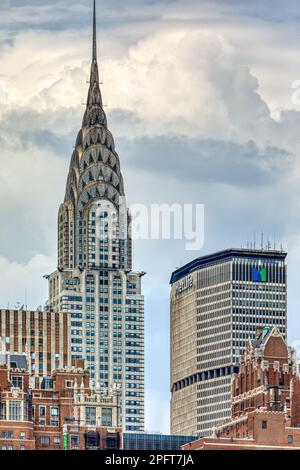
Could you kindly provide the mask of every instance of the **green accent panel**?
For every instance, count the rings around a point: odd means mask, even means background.
[[[261,278],[262,282],[266,282],[267,280],[267,273],[266,268],[264,268],[260,270]]]
[[[63,446],[64,450],[68,450],[68,436],[66,433],[63,437]]]
[[[264,337],[267,336],[272,330],[272,328],[270,327],[264,327],[262,331],[262,339],[266,338]]]

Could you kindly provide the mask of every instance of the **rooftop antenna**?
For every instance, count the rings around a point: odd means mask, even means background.
[[[25,288],[25,310],[27,310],[27,288]]]
[[[254,250],[256,247],[256,231],[254,231]]]
[[[274,252],[276,249],[276,234],[274,231]]]
[[[263,250],[264,240],[264,234],[262,230],[261,235],[261,250]]]
[[[96,0],[94,0],[93,5],[93,50],[92,59],[95,64],[97,61],[97,42],[96,23]]]

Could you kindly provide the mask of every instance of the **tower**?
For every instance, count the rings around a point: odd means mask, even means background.
[[[93,41],[89,88],[86,107],[81,128],[77,137],[69,168],[64,201],[59,208],[58,217],[58,269],[49,276],[49,300],[50,308],[63,312],[71,317],[70,340],[71,359],[85,359],[92,379],[104,389],[116,388],[120,390],[122,407],[122,422],[124,431],[135,432],[143,431],[144,427],[144,300],[141,294],[141,279],[144,273],[132,272],[132,245],[130,235],[130,216],[126,201],[119,157],[115,149],[114,139],[108,128],[101,95],[97,57],[96,2],[94,0],[93,11]]]
[[[237,371],[240,355],[244,353],[249,339],[254,339],[259,329],[276,326],[285,339],[287,330],[287,268],[286,261],[287,252],[274,250],[240,249],[228,249],[198,258],[173,272],[171,279],[171,388],[172,392],[171,409],[171,432],[175,434],[190,434],[202,436],[211,436],[213,429],[230,420],[231,414],[231,383],[233,374]]]

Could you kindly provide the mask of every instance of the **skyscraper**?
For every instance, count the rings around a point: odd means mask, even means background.
[[[248,338],[254,338],[260,328],[276,325],[282,335],[286,337],[287,283],[286,252],[271,250],[238,249],[230,249],[198,258],[172,273],[171,282],[171,387],[172,392],[171,411],[171,434],[196,434],[202,436],[210,435],[214,427],[226,422],[231,417],[231,379],[240,355],[244,352]]]
[[[119,157],[115,150],[114,139],[108,128],[100,91],[97,58],[96,19],[96,6],[94,0],[92,60],[88,96],[82,126],[78,134],[71,159],[64,201],[59,208],[58,219],[58,269],[49,276],[49,305],[55,311],[61,311],[71,316],[70,346],[72,359],[85,359],[92,378],[103,388],[119,387],[122,391],[122,416],[123,430],[131,432],[139,432],[144,430],[144,300],[141,294],[141,279],[144,273],[132,271],[132,246],[130,236],[130,215],[127,208]]]

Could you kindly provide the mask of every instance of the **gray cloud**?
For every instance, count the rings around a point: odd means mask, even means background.
[[[172,177],[190,184],[197,182],[226,184],[234,186],[251,187],[274,184],[291,170],[294,159],[292,155],[284,149],[268,146],[263,150],[259,149],[255,142],[249,142],[242,144],[220,140],[190,138],[183,136],[156,136],[154,137],[145,137],[129,140],[124,139],[120,142],[125,163],[132,168],[153,172],[167,178]]]

